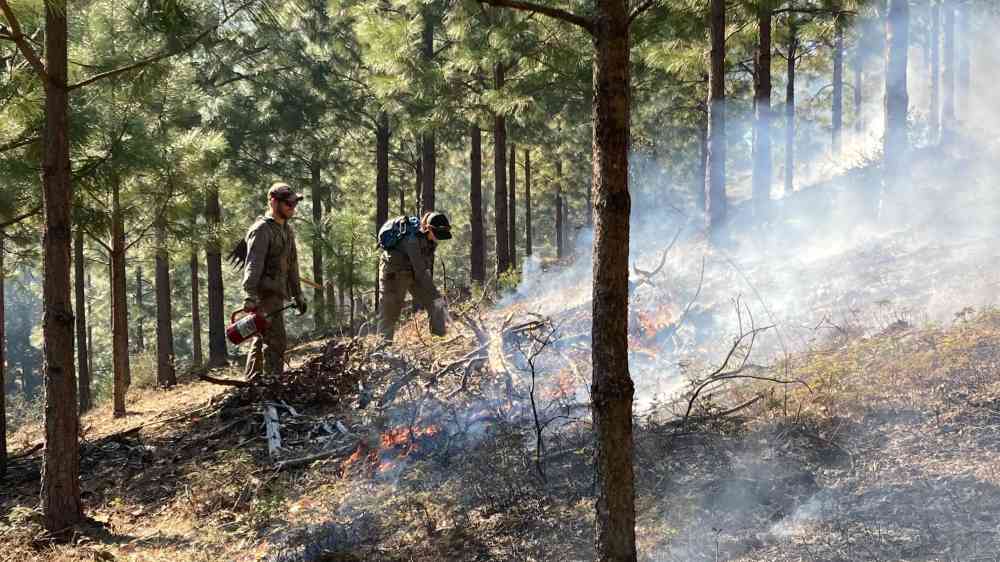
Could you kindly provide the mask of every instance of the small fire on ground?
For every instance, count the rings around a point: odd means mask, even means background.
[[[373,476],[386,473],[397,467],[405,458],[419,458],[423,451],[431,449],[434,440],[441,432],[441,428],[435,424],[419,427],[401,426],[385,431],[379,436],[378,445],[374,447],[363,441],[359,443],[353,454],[341,463],[341,474],[345,477],[358,472],[363,472]]]

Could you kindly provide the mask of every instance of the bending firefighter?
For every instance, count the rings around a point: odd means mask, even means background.
[[[281,375],[283,371],[287,339],[283,313],[277,311],[283,307],[286,299],[293,298],[300,315],[306,313],[306,304],[302,297],[295,237],[289,221],[295,213],[295,207],[302,198],[285,183],[274,183],[268,191],[269,211],[251,226],[246,237],[247,254],[243,280],[244,310],[266,314],[271,324],[267,330],[256,337],[248,354],[245,372],[247,378],[251,379],[264,374],[270,377]]]
[[[427,212],[419,220],[415,217],[397,217],[386,222],[379,230],[379,245],[381,249],[379,286],[381,305],[379,331],[386,339],[392,340],[407,291],[412,295],[415,302],[428,311],[431,333],[442,337],[446,331],[446,304],[433,282],[431,270],[437,241],[451,239],[450,224],[444,213]]]

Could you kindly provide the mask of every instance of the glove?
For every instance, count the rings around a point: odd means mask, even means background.
[[[295,305],[298,311],[300,316],[305,315],[307,311],[307,305],[303,298],[300,296],[295,298]]]

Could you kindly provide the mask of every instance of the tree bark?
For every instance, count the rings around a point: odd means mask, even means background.
[[[84,250],[84,234],[82,228],[77,228],[74,237],[75,300],[77,364],[79,373],[78,382],[78,393],[79,413],[84,413],[90,410],[92,406],[91,387],[91,375],[89,367],[89,350],[87,338],[88,331],[87,320],[86,279],[86,268]]]
[[[793,16],[789,25],[789,42],[788,47],[785,114],[785,194],[791,194],[794,190],[795,162],[795,102],[796,59],[798,46],[797,25]],[[837,101],[836,80],[835,78],[834,91],[834,106],[836,107]],[[835,120],[834,126],[835,130],[837,125]]]
[[[555,227],[556,255],[557,259],[562,259],[565,255],[564,224],[562,185],[563,181],[562,168],[562,161],[557,155],[555,165],[556,172],[555,203],[554,207],[555,213]]]
[[[433,130],[426,130],[422,136],[422,146],[421,155],[423,175],[422,180],[421,213],[434,210],[435,206],[436,157],[435,134]],[[430,6],[424,8],[423,13],[422,48],[422,56],[425,66],[431,67],[434,51],[434,21]]]
[[[224,291],[222,272],[221,241],[218,237],[218,230],[222,220],[218,189],[217,185],[210,185],[207,193],[205,213],[208,226],[213,234],[206,245],[209,322],[209,353],[208,368],[215,368],[228,365],[226,337],[225,332]]]
[[[508,164],[509,168],[508,211],[509,253],[512,266],[517,269],[517,251],[516,208],[516,147],[514,143],[510,143],[509,160]]]
[[[883,142],[885,174],[882,197],[879,208],[881,213],[885,210],[886,196],[897,182],[901,181],[905,166],[905,156],[908,149],[907,128],[908,99],[907,84],[907,70],[909,19],[909,11],[908,0],[889,0],[886,35],[887,39],[886,63],[885,130]]]
[[[45,152],[42,172],[45,219],[43,242],[43,345],[46,399],[45,412],[45,446],[41,479],[41,505],[46,529],[53,533],[62,532],[83,520],[79,482],[78,421],[73,339],[74,321],[70,298],[71,213],[72,189],[69,149],[69,122],[67,76],[67,18],[70,6],[48,1],[45,5],[45,54],[47,79],[43,81],[45,89]]]
[[[321,175],[321,165],[320,158],[316,157],[311,163],[310,171],[311,179],[312,217],[314,226],[312,254],[312,268],[313,280],[318,286],[314,288],[312,308],[315,330],[322,332],[326,327],[326,314],[325,297],[323,288],[324,278],[324,253],[323,202],[323,187]],[[386,188],[386,197],[385,206],[388,211],[388,188]]]
[[[524,152],[525,172],[525,254],[530,257],[533,252],[532,213],[531,192],[531,172],[530,149],[526,148]]]
[[[415,163],[415,211],[418,217],[421,215],[422,203],[422,191],[423,181],[422,160],[422,156],[418,154]]]
[[[388,220],[389,208],[389,185],[388,168],[390,132],[387,112],[382,111],[379,115],[376,133],[376,202],[375,233]]]
[[[943,56],[942,97],[941,140],[943,144],[950,143],[954,138],[956,123],[956,108],[955,104],[956,84],[955,28],[955,8],[952,0],[944,0],[942,7],[944,18]]]
[[[481,141],[482,133],[478,124],[473,124],[470,130],[471,143],[470,152],[470,174],[471,178],[470,195],[470,251],[470,280],[481,285],[486,281],[485,264],[485,237],[483,215],[482,186],[482,156]]]
[[[845,29],[844,18],[843,14],[836,14],[835,19],[835,36],[833,52],[833,79],[832,102],[832,135],[831,144],[833,157],[839,157],[842,149],[843,113],[844,57],[844,37]]]
[[[771,71],[771,38],[772,11],[767,1],[758,2],[757,19],[759,34],[759,42],[754,55],[755,82],[754,87],[754,104],[755,112],[753,142],[752,194],[754,215],[759,219],[764,219],[769,206],[772,175],[770,126],[771,122],[771,92],[772,88]]]
[[[167,230],[165,217],[161,217],[157,222],[156,229],[157,246],[155,260],[156,305],[157,325],[156,335],[157,339],[157,385],[161,387],[171,387],[176,384],[175,355],[172,325],[172,297],[170,281],[170,263],[167,242]]]
[[[941,86],[940,65],[941,59],[940,47],[941,33],[941,5],[939,1],[932,0],[931,13],[930,11],[931,21],[929,42],[930,48],[929,56],[930,88],[931,86],[929,116],[929,139],[931,143],[939,142],[940,136],[941,102],[940,104]]]
[[[200,309],[199,255],[198,248],[195,244],[191,250],[189,267],[190,267],[191,294],[192,340],[192,362],[195,367],[200,367],[204,361],[201,337],[202,333]]]
[[[509,250],[508,221],[508,203],[506,169],[506,125],[505,116],[497,113],[494,120],[494,172],[495,188],[494,197],[496,260],[498,276],[508,271],[511,265]],[[504,69],[502,63],[496,63],[494,68],[495,88],[499,91],[504,87]]]
[[[630,107],[630,57],[629,2],[625,0],[597,0],[594,20],[593,109],[593,179],[596,217],[593,247],[592,408],[596,440],[597,499],[596,504],[596,553],[600,561],[636,561],[633,421],[632,410],[634,387],[628,369],[628,281],[630,201],[628,170]]]
[[[131,381],[128,342],[128,312],[126,294],[126,269],[125,256],[126,252],[123,219],[120,203],[120,180],[116,175],[112,180],[112,221],[110,263],[110,277],[112,324],[112,345],[114,416],[119,417],[126,415],[125,395]]]
[[[727,213],[726,186],[726,100],[725,91],[726,23],[726,9],[725,0],[711,0],[710,30],[712,46],[709,79],[710,88],[708,100],[709,121],[708,130],[708,151],[706,161],[705,194],[706,222],[710,232],[716,232],[725,221]]]

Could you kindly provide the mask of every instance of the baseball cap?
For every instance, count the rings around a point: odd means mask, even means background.
[[[277,199],[283,201],[297,202],[304,198],[304,195],[296,194],[289,185],[283,182],[275,182],[270,188],[268,192],[268,197]]]

